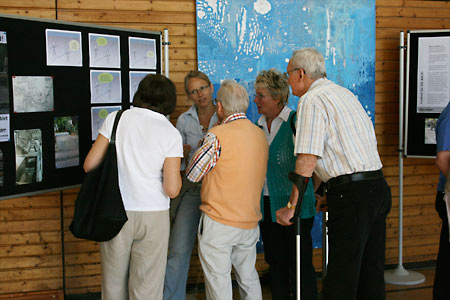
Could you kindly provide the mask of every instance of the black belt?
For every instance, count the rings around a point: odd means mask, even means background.
[[[343,175],[332,178],[327,182],[325,184],[326,190],[330,190],[344,184],[347,184],[353,182],[365,180],[375,179],[383,177],[383,173],[381,169],[380,170],[374,171],[359,172],[351,174]]]

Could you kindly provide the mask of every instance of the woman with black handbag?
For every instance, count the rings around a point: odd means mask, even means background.
[[[170,225],[169,224],[169,199],[177,196],[181,188],[180,165],[183,149],[181,135],[165,116],[173,112],[176,104],[176,92],[174,84],[163,75],[146,75],[141,82],[133,100],[133,107],[122,114],[116,133],[116,143],[119,180],[119,186],[128,219],[117,236],[106,242],[100,243],[102,271],[102,299],[162,299]],[[116,113],[114,112],[108,116],[100,129],[99,134],[84,163],[84,170],[88,172],[96,168],[101,162],[107,149]]]

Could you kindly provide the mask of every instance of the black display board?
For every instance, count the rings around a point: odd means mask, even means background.
[[[62,22],[51,20],[27,18],[4,15],[0,15],[0,32],[6,32],[7,44],[7,59],[0,63],[2,79],[6,81],[9,100],[9,107],[3,108],[3,113],[9,113],[10,119],[10,141],[0,142],[0,199],[4,199],[38,192],[61,189],[81,184],[83,173],[82,164],[92,144],[91,121],[91,108],[102,106],[115,106],[119,105],[123,108],[130,108],[129,71],[161,73],[161,33],[131,30],[76,23]],[[51,76],[53,80],[53,98],[54,108],[50,111],[14,113],[13,81],[14,76]],[[48,46],[46,40],[46,29],[77,32],[81,33],[82,66],[48,66],[47,61]],[[69,116],[78,122],[78,130],[73,130],[78,134],[79,154],[79,165],[66,167],[56,167],[55,152],[56,154],[55,118]],[[117,69],[112,68],[90,67],[89,46],[89,33],[119,37],[120,43],[120,65]],[[91,89],[90,74],[92,70],[100,71],[103,69],[114,70],[121,74],[121,103],[103,103],[91,104]],[[39,181],[35,178],[24,184],[17,174],[30,165],[31,174],[36,174],[35,158],[27,158],[27,164],[20,162],[20,166],[16,166],[18,148],[15,139],[15,133],[26,129],[40,129],[42,145],[27,145],[27,154],[40,152],[39,165],[40,171]],[[131,55],[136,55],[135,49],[130,50],[129,37],[139,39],[155,39],[156,61],[154,68],[130,68],[129,61]],[[0,97],[5,97],[4,90]]]
[[[418,75],[419,53],[419,39],[423,37],[446,37],[450,36],[450,30],[422,30],[418,31],[408,31],[407,56],[406,100],[405,121],[405,156],[416,157],[429,157],[431,158],[436,156],[436,144],[426,142],[426,128],[432,131],[435,124],[435,120],[438,118],[440,113],[434,112],[417,112],[418,90]]]

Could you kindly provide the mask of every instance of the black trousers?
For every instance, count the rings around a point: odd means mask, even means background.
[[[450,253],[449,230],[449,222],[445,203],[443,199],[445,193],[437,192],[435,206],[437,212],[442,220],[442,227],[440,237],[439,249],[437,259],[434,282],[433,287],[433,300],[446,300],[450,299]]]
[[[265,212],[264,221],[260,223],[260,227],[264,246],[265,261],[270,265],[271,291],[273,300],[284,300],[295,299],[296,291],[296,238],[293,224],[292,226],[283,226],[275,222],[271,222],[270,211],[269,197],[264,197],[264,208]],[[307,219],[301,219],[300,253],[301,273],[301,300],[317,300],[317,288],[315,270],[312,261],[312,242],[311,231],[314,221],[314,217]]]
[[[323,299],[331,299],[346,300],[363,299],[378,300],[385,299],[384,271],[385,255],[386,219],[391,207],[391,191],[384,178],[380,178],[360,181],[344,184],[327,191],[328,213],[329,263],[328,261],[327,275],[323,282]]]

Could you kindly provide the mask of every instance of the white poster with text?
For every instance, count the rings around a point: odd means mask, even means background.
[[[450,98],[450,37],[421,37],[418,42],[418,57],[417,92],[417,113],[439,113],[448,105]]]

